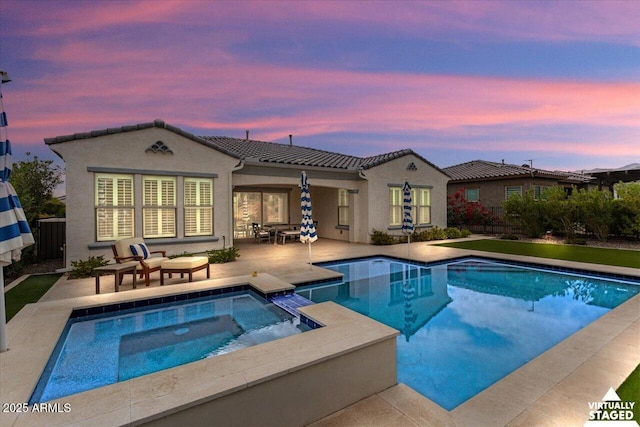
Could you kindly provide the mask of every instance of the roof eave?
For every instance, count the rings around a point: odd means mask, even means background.
[[[287,163],[263,161],[251,157],[247,157],[243,159],[246,166],[268,167],[270,168],[277,167],[285,169],[292,169],[310,171],[329,171],[337,173],[358,174],[359,169],[354,167],[342,168],[338,168],[327,166],[323,166],[307,165]]]

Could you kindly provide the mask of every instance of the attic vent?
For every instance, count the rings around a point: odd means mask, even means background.
[[[416,164],[412,162],[408,164],[407,169],[407,170],[416,171],[417,169],[416,165],[414,165]]]
[[[167,154],[173,154],[172,150],[161,141],[158,141],[145,150],[145,152],[149,152]]]

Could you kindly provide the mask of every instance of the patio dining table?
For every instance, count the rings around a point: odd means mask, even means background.
[[[263,228],[269,231],[274,240],[274,244],[278,243],[278,239],[280,239],[282,244],[286,243],[287,238],[294,238],[300,236],[299,224],[282,224],[278,225],[267,226]]]
[[[300,235],[300,230],[284,230],[277,233],[282,237],[282,244],[284,245],[286,242],[287,237],[293,238],[301,236]]]

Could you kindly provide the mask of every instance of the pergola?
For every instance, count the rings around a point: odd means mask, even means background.
[[[607,188],[611,191],[614,184],[620,182],[627,182],[640,181],[640,163],[634,163],[618,169],[597,170],[587,173],[595,178],[599,189]]]

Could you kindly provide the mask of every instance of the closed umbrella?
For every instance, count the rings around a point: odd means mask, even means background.
[[[7,351],[6,320],[6,314],[4,292],[4,284],[3,267],[20,259],[22,248],[35,243],[22,208],[17,196],[15,190],[8,180],[11,172],[11,146],[7,136],[7,118],[2,103],[1,82],[0,84],[0,128],[3,132],[0,136],[0,352]],[[2,72],[3,80],[6,74]]]
[[[411,188],[407,180],[403,187],[403,213],[402,232],[408,235],[408,251],[410,255],[410,243],[411,235],[414,230],[412,215],[412,203]]]
[[[303,171],[301,175],[301,206],[302,220],[300,230],[300,242],[308,244],[309,252],[309,267],[310,269],[312,264],[311,249],[311,243],[317,240],[318,236],[312,218],[312,211],[310,193],[306,173]]]

